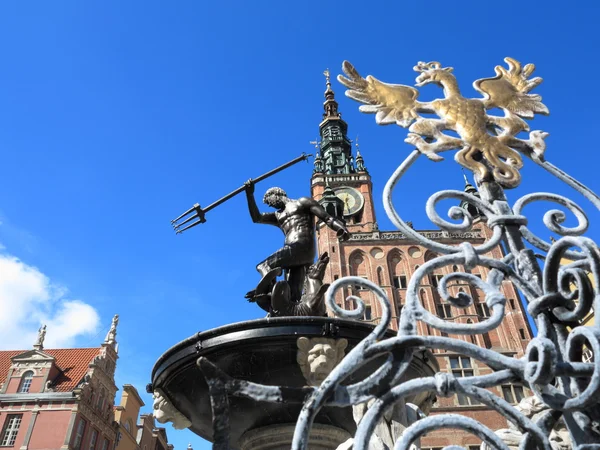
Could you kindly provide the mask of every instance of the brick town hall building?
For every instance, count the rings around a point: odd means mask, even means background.
[[[408,282],[417,268],[437,255],[397,231],[379,231],[373,202],[372,181],[358,148],[354,159],[351,142],[347,136],[347,124],[341,117],[331,86],[328,81],[325,96],[323,120],[320,124],[320,151],[315,159],[315,166],[311,181],[311,196],[322,204],[329,213],[345,220],[352,237],[347,241],[340,242],[333,231],[321,224],[317,225],[318,254],[329,252],[330,260],[324,280],[329,283],[339,278],[350,275],[363,277],[379,285],[386,293],[391,302],[394,319],[392,323],[396,330],[405,298]],[[522,356],[532,335],[523,307],[516,290],[510,282],[503,282],[502,291],[508,301],[505,319],[499,327],[487,333],[471,336],[450,336],[517,358]],[[483,293],[467,284],[461,285],[455,283],[449,290],[454,297],[461,289],[473,298],[474,304],[465,309],[458,309],[443,301],[437,290],[438,283],[443,276],[452,272],[464,271],[464,267],[454,266],[436,270],[422,281],[419,290],[420,299],[425,308],[442,319],[456,323],[475,323],[490,316]],[[438,398],[430,414],[453,412],[474,418],[493,430],[507,427],[506,419],[494,411],[468,397],[455,395],[449,398]],[[471,358],[441,350],[435,350],[434,354],[441,371],[451,372],[456,376],[467,376],[491,373],[491,369]],[[446,244],[458,244],[464,240],[478,246],[491,236],[492,232],[478,216],[470,232],[449,232],[437,230],[417,230],[426,237]],[[474,448],[482,442],[475,436],[459,430],[432,433],[421,439],[422,448],[437,449],[453,444]],[[343,294],[339,292],[336,302],[347,309],[352,309],[354,305],[344,305],[346,295],[355,294],[365,301],[365,321],[376,322],[381,315],[379,304],[374,295],[366,290],[349,289]],[[508,384],[492,391],[514,405],[531,393],[522,385]],[[438,331],[419,321],[418,333],[422,335],[442,336]],[[488,268],[477,267],[470,272],[485,279],[488,274]],[[503,255],[501,247],[496,247],[488,255],[499,260]],[[476,190],[465,178],[467,192],[478,195]],[[462,205],[475,217],[480,214],[469,205]]]
[[[117,388],[114,380],[118,351],[116,336],[117,315],[104,341],[99,347],[89,348],[44,349],[45,327],[41,328],[36,342],[31,350],[0,351],[0,448],[28,450],[172,450],[173,446],[168,444],[165,428],[154,427],[154,419],[151,414],[141,415],[141,424],[136,423],[139,408],[144,405],[133,386],[125,385],[120,407],[114,405]]]

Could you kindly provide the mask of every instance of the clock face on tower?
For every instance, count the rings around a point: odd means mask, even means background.
[[[358,190],[351,187],[339,187],[334,189],[336,196],[341,199],[344,205],[343,215],[347,217],[355,214],[363,208],[364,204],[364,197]]]

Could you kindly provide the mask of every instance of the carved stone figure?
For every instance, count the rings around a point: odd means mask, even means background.
[[[45,338],[46,332],[46,325],[44,325],[39,328],[38,333],[37,339],[33,347],[39,350],[43,350],[43,346]]]
[[[542,414],[551,409],[534,395],[522,399],[516,407],[523,415],[535,422]],[[572,444],[569,433],[563,420],[561,418],[550,433],[549,440],[550,444],[554,450],[572,450]],[[513,423],[509,421],[508,428],[498,430],[494,432],[506,443],[510,450],[518,450],[524,435]],[[481,450],[492,450],[485,442],[481,445]]]
[[[172,423],[173,428],[178,429],[184,429],[191,426],[191,421],[175,408],[168,398],[166,396],[162,390],[156,389],[153,393],[153,415],[158,422],[162,424],[169,422]]]
[[[345,350],[348,344],[347,339],[314,338],[300,337],[297,341],[298,352],[297,355],[297,361],[306,380],[308,385],[315,386],[319,386],[322,382],[331,372],[336,365],[342,360],[345,355]]]
[[[119,315],[117,314],[116,313],[112,320],[111,326],[107,334],[104,342],[107,344],[115,344],[116,342],[117,327],[119,320]]]
[[[304,197],[295,200],[288,198],[286,193],[281,188],[275,187],[268,189],[262,201],[278,211],[269,213],[260,213],[254,197],[254,184],[251,180],[245,183],[248,206],[253,222],[276,226],[282,230],[285,236],[284,246],[261,262],[256,267],[262,278],[257,287],[246,295],[249,301],[255,302],[272,315],[304,315],[310,312],[312,308],[292,308],[290,302],[308,302],[309,298],[303,296],[303,288],[311,286],[311,280],[319,282],[319,274],[324,268],[317,263],[312,276],[307,274],[316,257],[315,236],[315,218],[322,220],[326,225],[338,233],[339,238],[347,239],[349,234],[343,222],[329,215],[319,203],[312,199]],[[272,304],[272,292],[276,284],[276,278],[284,272],[284,284],[279,284],[275,293],[277,306],[285,310],[286,314],[277,311]],[[320,264],[326,264],[326,254]]]

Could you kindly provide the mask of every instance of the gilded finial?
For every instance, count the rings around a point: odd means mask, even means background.
[[[329,69],[326,69],[323,73],[326,79],[326,83],[327,89],[330,89],[331,87],[330,77],[330,73]]]

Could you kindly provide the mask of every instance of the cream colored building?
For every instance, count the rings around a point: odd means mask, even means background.
[[[140,409],[145,405],[134,386],[127,384],[123,386],[123,391],[120,404],[115,407],[115,419],[119,428],[117,435],[117,444],[114,450],[173,450],[174,446],[168,443],[167,436],[165,428],[155,426],[154,418],[151,413],[139,415]]]

